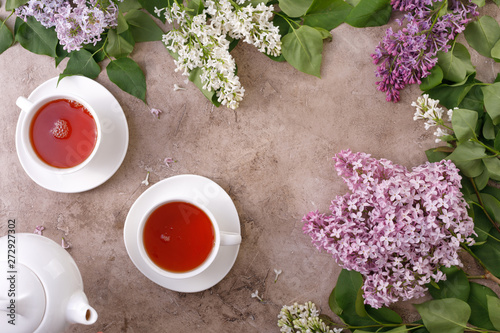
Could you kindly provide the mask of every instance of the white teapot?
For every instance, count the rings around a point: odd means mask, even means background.
[[[77,266],[71,255],[58,244],[48,238],[34,234],[21,233],[13,235],[9,234],[0,238],[0,333],[61,333],[72,324],[76,323],[88,325],[93,324],[97,319],[97,312],[89,306],[87,298],[83,292],[83,282]]]

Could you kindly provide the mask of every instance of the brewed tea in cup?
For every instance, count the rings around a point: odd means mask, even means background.
[[[42,168],[55,173],[70,173],[80,169],[90,162],[95,155],[101,139],[100,123],[96,114],[92,107],[81,98],[72,94],[59,93],[50,95],[33,102],[23,97],[19,97],[16,103],[26,114],[21,129],[21,142],[33,162]]]
[[[240,234],[224,232],[220,230],[217,221],[208,209],[187,199],[173,199],[159,203],[147,212],[140,223],[138,237],[139,251],[145,262],[157,272],[166,277],[179,279],[191,277],[201,273],[208,268],[215,258],[219,250],[220,246],[237,245],[241,243],[241,238]]]

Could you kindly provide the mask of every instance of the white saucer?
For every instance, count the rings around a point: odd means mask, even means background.
[[[163,180],[155,184],[145,191],[133,204],[127,216],[124,227],[124,239],[126,248],[130,258],[137,268],[148,278],[159,285],[171,290],[189,293],[202,291],[210,288],[222,280],[234,265],[239,249],[239,245],[231,246],[221,246],[213,263],[203,272],[193,277],[184,279],[176,279],[166,278],[150,268],[143,260],[140,255],[137,240],[139,224],[144,214],[152,207],[167,199],[178,196],[191,198],[196,203],[201,203],[212,212],[222,231],[240,233],[240,225],[237,210],[228,194],[216,183],[205,177],[194,175],[178,175]]]
[[[49,190],[65,193],[75,193],[93,189],[106,181],[117,171],[124,159],[128,148],[129,136],[127,121],[122,109],[115,97],[103,86],[95,81],[83,76],[70,76],[62,79],[57,86],[58,76],[43,83],[32,92],[28,99],[34,100],[54,91],[73,93],[77,94],[87,101],[94,109],[101,121],[102,137],[100,146],[93,160],[83,168],[71,174],[57,175],[41,169],[30,162],[26,151],[20,143],[21,137],[20,126],[25,114],[19,110],[20,114],[16,130],[16,149],[21,165],[31,179],[39,185]]]

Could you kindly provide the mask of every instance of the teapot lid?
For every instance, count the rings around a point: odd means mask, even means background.
[[[9,269],[9,263],[5,261],[0,261],[0,272],[2,272],[0,282],[0,290],[8,292],[0,292],[0,332],[6,333],[23,332],[34,332],[39,326],[43,318],[46,307],[46,297],[44,288],[41,282],[35,273],[29,267],[17,262],[13,270]]]

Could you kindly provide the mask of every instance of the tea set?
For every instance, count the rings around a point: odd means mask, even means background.
[[[124,241],[127,253],[138,270],[153,282],[165,288],[180,292],[198,292],[208,289],[220,282],[232,268],[238,255],[241,238],[239,218],[235,205],[225,190],[212,180],[201,176],[188,174],[170,177],[151,186],[134,202],[127,215],[124,227]],[[76,193],[93,189],[108,180],[118,169],[125,158],[129,141],[128,125],[123,110],[114,96],[104,87],[95,81],[81,76],[72,76],[61,79],[53,78],[40,85],[27,98],[19,97],[16,103],[21,110],[16,129],[16,148],[20,163],[27,174],[37,184],[51,191],[66,193]],[[87,325],[93,324],[97,319],[97,313],[90,305],[83,291],[83,282],[76,263],[65,249],[48,238],[33,234],[16,234],[18,254],[15,276],[17,280],[16,311],[17,322],[14,327],[4,320],[0,321],[0,332],[63,332],[69,325],[77,323]],[[49,124],[56,126],[49,131],[55,136],[40,143],[33,128],[42,128],[42,119],[51,115],[50,107],[66,102],[80,109],[95,121],[95,127],[80,130],[78,122],[72,123],[62,118]],[[96,139],[84,145],[93,145],[79,162],[61,168],[50,162],[37,150],[37,146],[49,145],[53,142],[67,150],[60,153],[67,161],[74,160],[76,152],[81,153],[82,141],[73,147],[64,139],[80,131],[94,135]],[[207,243],[205,252],[194,265],[178,270],[173,270],[162,264],[173,256],[182,256],[186,249],[201,242]],[[9,300],[5,293],[0,293],[0,316],[9,316]],[[9,264],[0,260],[0,274],[9,276]],[[8,239],[12,234],[0,238],[0,249],[7,249]],[[195,226],[195,218],[205,222],[201,239],[198,231],[202,227]],[[8,290],[8,280],[0,278],[0,290]],[[168,205],[168,215],[158,215]],[[175,221],[173,207],[179,210]]]

